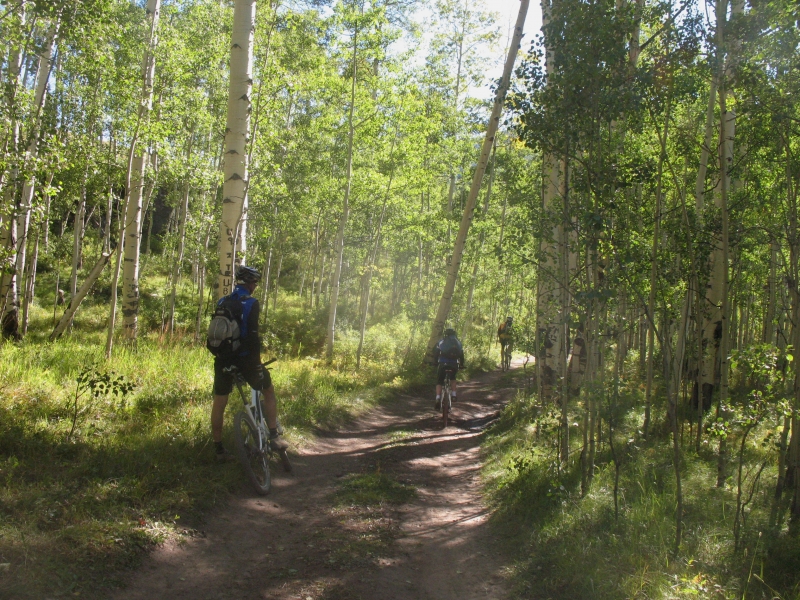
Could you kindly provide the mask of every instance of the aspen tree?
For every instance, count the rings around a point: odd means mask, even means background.
[[[218,299],[232,292],[237,254],[243,248],[237,247],[245,230],[247,195],[249,181],[247,151],[250,129],[254,29],[256,4],[255,0],[236,0],[234,7],[233,25],[230,56],[230,74],[223,168],[224,178],[222,194],[223,198],[219,244],[219,272],[216,292]]]
[[[138,319],[138,297],[139,257],[141,233],[141,220],[145,161],[144,154],[136,152],[141,129],[152,107],[153,80],[155,75],[155,59],[154,52],[157,41],[156,33],[160,11],[160,0],[148,0],[146,7],[146,15],[149,27],[146,47],[143,56],[141,75],[142,86],[140,93],[135,130],[128,150],[124,201],[120,203],[116,261],[112,273],[111,294],[105,352],[106,359],[110,359],[113,347],[113,337],[115,328],[119,278],[124,262],[127,276],[126,283],[123,287],[123,315],[126,338],[132,341],[136,339]],[[128,248],[129,245],[135,245],[135,248]]]
[[[140,258],[143,198],[147,152],[141,149],[136,149],[131,165],[130,184],[126,206],[125,221],[125,242],[123,246],[124,257],[123,266],[123,295],[122,308],[124,337],[130,341],[136,341],[138,329]],[[150,26],[147,44],[144,54],[142,70],[142,83],[137,128],[147,121],[153,104],[153,91],[155,72],[155,50],[157,43],[157,31],[160,13],[161,0],[148,0],[146,8],[148,22]],[[131,145],[136,146],[139,140],[135,137]]]
[[[346,176],[343,202],[334,249],[334,262],[326,341],[326,358],[328,362],[332,362],[334,344],[336,316],[338,305],[344,248],[344,237],[348,218],[353,169],[353,142],[355,125],[354,120],[356,95],[359,22],[357,21],[353,28],[352,72],[350,101],[348,115],[348,131]],[[359,15],[363,17],[363,0],[360,5]]]
[[[174,331],[174,319],[178,280],[180,279],[181,266],[184,258],[186,235],[186,225],[189,215],[189,201],[191,188],[189,178],[189,174],[187,173],[181,196],[181,203],[179,208],[178,241],[178,245],[176,257],[173,266],[171,277],[170,309],[167,324],[167,329],[171,335]],[[191,159],[193,132],[190,132],[190,137],[187,150],[187,165]]]
[[[14,195],[16,184],[16,168],[3,170],[2,182],[2,208],[0,215],[0,250],[9,255],[0,274],[0,323],[3,337],[18,338],[18,297],[17,292],[18,280],[15,266],[16,262],[17,232],[17,213],[14,206]],[[20,124],[16,116],[16,97],[20,82],[21,68],[23,60],[23,48],[15,45],[9,54],[7,66],[7,75],[5,101],[11,113],[5,143],[6,151],[16,154],[19,148]],[[23,5],[19,19],[19,27],[24,27],[26,23],[26,13]]]
[[[719,157],[720,171],[719,192],[716,197],[721,220],[721,237],[719,245],[712,254],[713,265],[712,280],[709,284],[710,292],[714,298],[719,297],[718,324],[717,328],[720,332],[717,348],[718,357],[716,361],[719,371],[719,396],[718,400],[719,416],[725,418],[729,394],[730,311],[730,268],[728,196],[731,189],[731,172],[733,168],[736,112],[728,107],[728,89],[732,85],[733,75],[737,60],[736,41],[726,35],[727,55],[718,91],[720,112],[720,134]],[[724,437],[720,440],[718,460],[717,487],[723,487],[726,479],[727,443]],[[744,0],[731,0],[732,20],[742,15],[744,6]],[[725,3],[720,0],[723,9],[717,11],[718,29],[724,31],[726,17],[725,12]]]
[[[30,128],[27,133],[28,141],[24,159],[25,170],[32,169],[38,155],[40,130],[40,126],[51,72],[53,52],[59,29],[60,22],[58,17],[46,32],[44,47],[37,64],[35,79],[33,112]],[[36,182],[35,175],[31,175],[24,180],[19,204],[16,209],[15,261],[16,285],[12,290],[17,293],[12,295],[9,301],[12,306],[20,306],[19,298],[15,295],[24,289],[22,279],[25,271],[29,232]],[[12,332],[6,330],[6,334],[16,338],[19,334],[18,329]]]
[[[539,396],[542,402],[552,401],[558,393],[556,386],[562,378],[566,367],[564,349],[566,341],[561,334],[562,329],[559,325],[561,301],[559,281],[561,242],[564,236],[564,225],[560,217],[559,205],[563,175],[560,171],[558,158],[549,150],[542,154],[542,203],[546,220],[539,245],[540,260],[537,281],[537,337],[537,365],[539,388]],[[555,0],[542,0],[542,12],[543,28],[545,31],[551,21]],[[554,68],[554,57],[552,48],[548,44],[548,39],[545,35],[545,67],[548,78],[552,75]]]
[[[357,368],[360,368],[361,358],[364,342],[371,289],[373,273],[381,240],[381,230],[386,213],[386,209],[391,193],[395,170],[394,151],[398,136],[398,128],[396,128],[389,155],[389,160],[391,165],[389,176],[382,206],[371,249],[368,254],[366,268],[364,289],[362,297],[362,308],[360,317],[359,336],[359,342],[356,354],[356,362]]]
[[[475,170],[456,239],[451,262],[448,269],[447,277],[427,345],[426,353],[428,360],[432,360],[434,351],[441,335],[452,304],[453,295],[466,241],[483,178],[491,153],[501,114],[517,53],[521,41],[529,0],[521,0],[520,7],[512,39],[509,48],[502,77],[496,91],[492,110],[483,142],[480,157]]]

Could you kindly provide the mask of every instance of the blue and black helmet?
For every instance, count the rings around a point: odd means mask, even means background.
[[[235,278],[237,282],[248,283],[257,283],[262,278],[258,270],[249,266],[241,265],[237,267]]]

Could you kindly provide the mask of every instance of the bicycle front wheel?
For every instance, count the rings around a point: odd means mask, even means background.
[[[251,422],[246,416],[244,412],[238,412],[234,420],[234,436],[238,456],[247,476],[259,494],[264,495],[270,491],[271,483],[268,455],[266,448],[266,439],[260,445],[258,433]]]

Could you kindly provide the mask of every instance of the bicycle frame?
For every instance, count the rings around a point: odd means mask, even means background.
[[[449,414],[452,406],[451,383],[450,374],[449,370],[445,370],[445,377],[442,392],[442,396],[441,400],[442,404],[442,415],[444,427],[447,427]]]
[[[246,383],[237,371],[235,382],[243,402],[245,416],[253,427],[258,433],[258,449],[266,449],[269,454],[270,451],[267,442],[268,437],[267,432],[267,428],[258,391],[251,388],[250,401],[248,402],[243,386]]]

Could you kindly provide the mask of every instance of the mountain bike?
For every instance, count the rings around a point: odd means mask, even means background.
[[[269,431],[263,413],[262,404],[260,400],[260,392],[251,388],[249,396],[245,391],[246,380],[235,365],[231,365],[223,370],[231,374],[243,402],[243,410],[236,414],[234,420],[234,436],[237,455],[244,469],[247,476],[259,494],[264,495],[270,491],[271,485],[271,477],[269,463],[273,454],[277,454],[286,472],[292,472],[292,467],[286,450],[273,451],[269,443]],[[265,363],[265,369],[274,359]],[[283,428],[278,423],[279,431]]]
[[[452,404],[451,399],[451,388],[450,371],[445,369],[445,374],[444,383],[442,388],[441,409],[444,429],[448,426],[448,419]]]
[[[506,342],[501,345],[501,366],[503,371],[508,371],[510,368],[512,351],[510,342]]]

